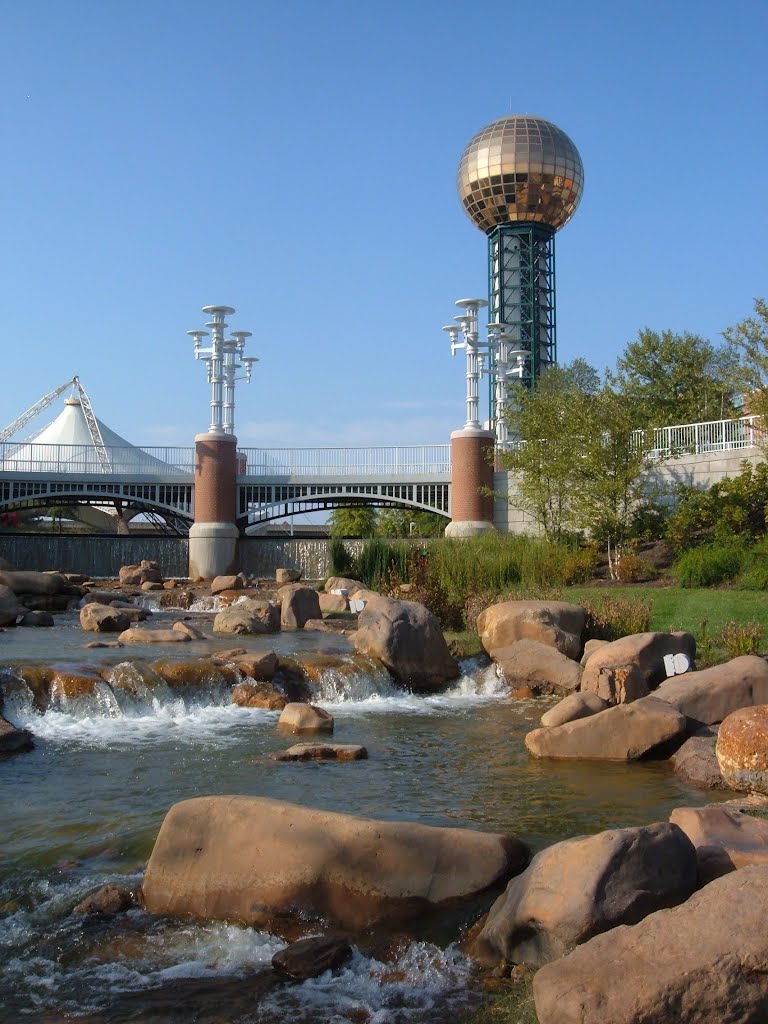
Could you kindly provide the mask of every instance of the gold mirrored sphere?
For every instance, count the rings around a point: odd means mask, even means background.
[[[496,120],[475,135],[464,150],[458,167],[457,182],[459,196],[468,216],[486,233],[498,225],[510,223],[542,223],[558,230],[571,218],[581,198],[584,176],[581,158],[571,139],[558,127],[543,119],[517,115]]]

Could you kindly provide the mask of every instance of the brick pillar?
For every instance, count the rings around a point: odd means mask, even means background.
[[[194,480],[195,520],[189,535],[189,574],[191,578],[211,578],[236,571],[238,530],[235,521],[237,463],[236,458],[237,439],[234,435],[205,433],[195,436],[195,465]]]
[[[494,467],[492,462],[495,439],[494,432],[475,429],[462,429],[451,433],[452,472],[451,477],[451,522],[446,529],[445,536],[454,538],[469,537],[493,530],[493,496],[481,494],[481,489],[493,490]]]

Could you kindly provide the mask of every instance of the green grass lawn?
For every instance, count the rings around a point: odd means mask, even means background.
[[[732,620],[740,624],[757,623],[768,629],[768,592],[731,589],[684,589],[676,587],[656,587],[633,586],[629,587],[570,587],[565,590],[565,598],[578,603],[581,599],[598,600],[601,595],[620,595],[652,601],[651,629],[664,631],[673,630],[685,630],[697,635],[701,629],[701,623],[706,622],[710,634]]]

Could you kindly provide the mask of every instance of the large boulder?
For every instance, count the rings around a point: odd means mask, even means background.
[[[0,715],[0,756],[8,755],[32,750],[34,746],[32,735],[28,730],[17,728]]]
[[[312,743],[307,742],[294,745],[286,750],[272,754],[272,760],[282,762],[330,761],[334,760],[343,761],[351,761],[367,759],[368,755],[367,750],[364,746],[351,744],[341,744],[326,742],[318,742]]]
[[[233,689],[231,697],[231,703],[241,707],[252,708],[260,708],[270,710],[281,710],[285,708],[287,702],[285,697],[272,682],[248,680],[237,684]]]
[[[284,705],[278,724],[280,727],[295,733],[307,731],[312,732],[325,732],[332,733],[334,729],[334,718],[328,711],[310,704],[299,702],[292,702]]]
[[[9,588],[16,594],[35,595],[52,595],[60,593],[70,586],[66,578],[61,573],[28,571],[0,571],[0,584]]]
[[[264,634],[276,632],[280,629],[279,609],[268,602],[248,602],[248,605],[240,605],[223,609],[215,615],[213,626],[214,633],[233,634],[237,635],[254,634]]]
[[[211,594],[214,595],[224,592],[234,590],[242,590],[244,585],[242,579],[237,575],[216,576],[211,582],[210,589]]]
[[[559,842],[536,855],[525,872],[513,879],[497,900],[475,942],[472,954],[486,964],[511,963],[538,967],[566,954],[575,946],[618,925],[636,923],[652,912],[684,902],[696,888],[697,864],[694,845],[677,825],[659,823],[643,827],[612,830]]]
[[[12,625],[16,623],[17,618],[27,613],[26,607],[21,606],[17,600],[14,591],[6,585],[0,583],[0,626]]]
[[[736,790],[768,794],[768,705],[738,709],[723,720],[718,733],[716,752],[719,767],[726,785]]]
[[[689,718],[689,728],[693,729],[702,724],[709,725],[723,721],[730,714],[738,709],[757,705],[768,704],[768,662],[756,656],[741,656],[721,665],[671,678],[661,684],[655,692],[656,696],[665,700]]]
[[[81,627],[84,631],[107,632],[116,632],[121,633],[129,628],[132,622],[131,618],[125,610],[111,605],[103,605],[95,603],[88,603],[81,609],[79,618]]]
[[[644,696],[665,680],[667,676],[664,660],[666,655],[685,654],[692,665],[695,655],[695,640],[690,634],[682,632],[669,633],[659,632],[647,632],[623,637],[600,648],[591,655],[585,664],[581,682],[581,690],[593,692],[612,703],[619,703],[612,691],[617,685],[615,678],[617,670],[623,670],[632,665],[637,671],[635,678],[623,685],[632,687],[628,698],[634,700]],[[645,691],[639,692],[638,687]]]
[[[154,644],[159,643],[168,644],[184,642],[190,642],[192,638],[189,634],[172,628],[168,629],[146,628],[134,625],[119,635],[118,639],[121,643],[148,644]]]
[[[322,618],[318,592],[313,589],[302,584],[294,583],[280,588],[277,593],[281,608],[281,629],[286,630],[292,630],[303,629],[305,624],[308,620]]]
[[[704,789],[712,789],[723,788],[725,784],[720,770],[715,751],[717,728],[707,726],[699,730],[685,742],[672,756],[670,760],[676,774],[687,784]]]
[[[284,585],[298,582],[302,576],[302,571],[297,569],[283,568],[277,568],[275,572],[275,581],[279,584]]]
[[[333,593],[334,591],[347,590],[347,597],[352,597],[356,592],[366,590],[365,585],[358,581],[348,578],[332,576],[325,581],[324,587],[325,593]]]
[[[556,727],[583,718],[589,717],[604,710],[609,706],[607,702],[591,693],[576,692],[568,695],[556,705],[543,714],[541,718],[541,726],[549,728]]]
[[[494,661],[500,667],[506,682],[514,688],[529,687],[536,693],[567,695],[576,692],[579,687],[582,670],[578,663],[562,654],[555,647],[530,639],[524,639],[494,650],[492,656]]]
[[[296,921],[323,920],[332,926],[358,932],[380,925],[396,926],[478,895],[506,881],[527,864],[528,852],[524,844],[513,837],[455,828],[438,828],[404,821],[385,822],[314,809],[260,797],[225,796],[196,798],[175,804],[166,815],[146,869],[142,889],[142,904],[149,913],[186,918],[229,921],[279,931]]]
[[[379,596],[368,602],[358,619],[358,629],[353,638],[354,647],[358,652],[378,658],[398,681],[416,691],[433,691],[461,675],[458,663],[450,654],[440,626],[435,616],[422,603],[401,601]]]
[[[768,910],[768,866],[750,866],[708,884],[678,908],[656,912],[634,926],[620,926],[581,945],[565,957],[541,968],[534,977],[533,988],[539,1024],[666,1024],[673,1020],[679,1024],[759,1024],[768,1019],[768,989],[765,966],[768,961],[768,929],[764,926]]]
[[[757,863],[768,864],[768,821],[752,816],[732,807],[712,805],[704,807],[684,807],[675,809],[670,815],[670,820],[684,831],[695,847],[698,865],[698,887],[705,885],[714,879],[742,867]]]
[[[534,756],[562,759],[636,760],[664,745],[683,738],[686,731],[686,719],[682,714],[665,702],[652,695],[628,704],[620,704],[594,715],[551,728],[541,728],[533,731],[525,737],[525,746]]]
[[[146,582],[158,582],[162,583],[163,579],[158,563],[153,560],[142,560],[138,565],[128,565],[120,567],[118,576],[120,584],[126,586],[139,586]]]
[[[488,607],[477,618],[477,629],[484,648],[491,657],[494,651],[524,639],[536,640],[555,648],[567,657],[578,660],[582,649],[582,635],[587,615],[581,606],[566,602],[531,600],[502,602]]]
[[[319,603],[322,615],[324,616],[332,614],[336,614],[345,613],[349,607],[348,599],[340,595],[329,593],[323,593],[319,595]]]

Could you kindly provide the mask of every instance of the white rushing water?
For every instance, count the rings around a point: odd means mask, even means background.
[[[247,731],[273,727],[280,713],[257,708],[243,708],[230,703],[230,687],[218,684],[172,688],[157,677],[147,682],[149,670],[145,666],[141,675],[132,662],[122,663],[112,668],[111,680],[121,674],[123,686],[97,683],[92,694],[53,703],[43,715],[35,708],[31,693],[23,683],[7,693],[4,713],[14,724],[31,730],[35,735],[50,742],[106,747],[154,743],[163,738],[190,744],[214,742],[225,745],[236,744]],[[341,720],[374,714],[427,716],[458,713],[470,707],[498,700],[507,694],[507,688],[492,666],[478,667],[477,659],[466,661],[461,679],[444,692],[428,695],[414,694],[397,687],[383,668],[358,672],[327,668],[316,681],[313,701]]]

